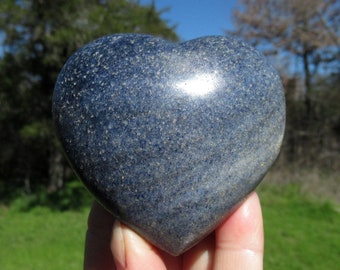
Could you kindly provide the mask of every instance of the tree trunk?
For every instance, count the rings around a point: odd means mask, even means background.
[[[309,66],[309,61],[308,57],[310,53],[306,48],[302,56],[303,60],[304,75],[305,93],[305,102],[307,116],[311,114],[312,107],[310,97],[311,80],[311,76]]]
[[[49,181],[48,192],[52,193],[58,190],[63,187],[64,167],[62,161],[63,160],[63,156],[61,152],[56,149],[54,148],[51,152],[49,160]]]

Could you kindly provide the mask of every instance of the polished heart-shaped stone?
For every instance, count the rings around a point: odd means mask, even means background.
[[[58,134],[69,161],[85,185],[101,203],[118,219],[160,248],[174,255],[181,254],[215,229],[259,183],[278,155],[284,131],[285,117],[284,94],[278,74],[259,52],[237,39],[224,37],[206,37],[182,43],[173,43],[148,35],[120,34],[103,37],[90,43],[75,53],[64,66],[56,83],[53,99],[53,114]]]

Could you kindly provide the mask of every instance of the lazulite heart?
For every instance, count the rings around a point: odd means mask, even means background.
[[[279,77],[273,67],[269,65],[261,54],[241,41],[225,37],[207,37],[176,44],[154,37],[145,35],[124,34],[103,37],[87,45],[74,54],[63,67],[56,84],[53,99],[53,114],[60,139],[68,158],[85,185],[93,194],[113,215],[160,248],[174,255],[181,254],[211,232],[258,184],[277,157],[283,136],[285,120],[285,108],[284,95]]]

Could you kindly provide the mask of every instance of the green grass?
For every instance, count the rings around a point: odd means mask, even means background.
[[[276,185],[276,186],[265,184],[259,188],[259,194],[262,202],[265,231],[265,269],[274,269],[278,270],[283,269],[306,269],[310,270],[315,269],[339,269],[340,261],[340,213],[335,210],[335,205],[329,202],[320,199],[317,201],[310,196],[302,194],[299,186],[291,184],[287,185]]]
[[[317,200],[307,194],[302,194],[300,186],[292,184],[272,184],[264,183],[258,190],[262,202],[265,228],[265,269],[309,269],[328,270],[337,269],[340,264],[340,214],[334,205],[321,199]],[[48,208],[36,207],[26,212],[21,211],[13,207],[8,209],[0,206],[0,262],[2,270],[38,269],[82,269],[85,230],[87,217],[89,209],[77,211],[53,211]]]
[[[23,269],[28,270],[32,269],[36,270],[43,269],[55,270],[66,269],[82,269],[83,252],[87,218],[88,211],[80,211],[54,212],[46,208],[37,207],[27,212],[21,212],[16,210],[0,209],[0,262],[2,270],[19,270]]]

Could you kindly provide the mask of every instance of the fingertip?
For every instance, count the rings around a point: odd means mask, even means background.
[[[264,243],[263,228],[262,213],[259,198],[257,194],[253,191],[247,198],[231,216],[216,229],[216,243],[215,262],[219,265],[228,265],[229,268],[222,268],[225,269],[262,269],[263,265],[263,255]],[[220,269],[218,267],[214,269]]]
[[[203,270],[212,269],[213,264],[214,252],[215,245],[214,234],[210,234],[210,235],[196,245],[192,248],[183,254],[183,259],[182,266],[183,264],[183,269],[192,270]]]
[[[247,198],[235,211],[232,215],[227,218],[216,230],[216,236],[217,244],[223,245],[225,243],[234,243],[240,245],[244,245],[248,247],[254,245],[254,249],[260,246],[257,238],[263,237],[263,228],[262,213],[259,198],[256,192],[252,192]],[[254,241],[250,241],[254,237],[256,237]]]
[[[113,227],[113,231],[112,235],[113,235],[111,243],[111,249],[114,259],[117,269],[117,270],[124,269],[126,268],[125,261],[125,243],[123,233],[122,224],[117,220],[116,220]]]
[[[113,239],[111,245],[111,249],[113,253],[116,264],[117,270],[148,270],[152,269],[159,270],[165,270],[166,268],[160,255],[155,247],[144,239],[131,229],[125,225],[118,221],[116,221],[114,226],[113,233]]]

